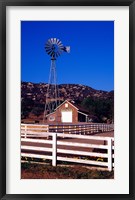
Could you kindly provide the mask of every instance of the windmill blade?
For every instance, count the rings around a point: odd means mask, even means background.
[[[52,44],[53,44],[53,38],[50,39]]]
[[[59,45],[59,48],[62,49],[63,47],[63,45]]]
[[[59,46],[63,46],[62,42],[58,39],[57,40],[57,45]]]
[[[64,52],[62,51],[69,53],[70,51],[70,46],[63,46],[62,42],[58,39],[56,38],[52,38],[48,39],[47,43],[46,41],[45,49],[48,55],[49,54],[51,57],[56,58],[62,54]]]
[[[50,50],[49,50],[46,52],[50,55],[52,53],[52,49]]]
[[[48,52],[53,50],[51,48],[47,48],[46,51]]]
[[[45,46],[46,51],[47,50],[52,48],[49,46]]]
[[[60,41],[56,43],[60,46],[61,44],[63,46],[62,42]]]
[[[46,44],[51,45],[52,44],[50,40],[50,38],[46,43]]]
[[[53,44],[56,44],[56,40],[58,39],[54,38],[53,39]]]
[[[57,58],[59,55],[60,57],[60,54],[58,50],[56,53]]]
[[[58,39],[56,39],[56,43],[57,43],[61,40]]]
[[[51,44],[51,40],[50,39],[45,43],[48,44],[50,45]]]
[[[52,46],[52,42],[50,38],[48,41]]]
[[[56,55],[55,54],[53,50],[50,54],[52,56]]]
[[[47,47],[51,47],[53,45],[46,43],[45,47],[46,46]]]
[[[50,48],[52,48],[52,45],[45,45],[45,47]]]
[[[46,50],[47,54],[51,55],[49,54],[53,51],[51,50],[47,51]]]

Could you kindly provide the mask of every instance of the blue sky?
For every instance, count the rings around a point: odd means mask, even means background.
[[[21,24],[21,80],[36,83],[46,83],[48,82],[50,66],[50,56],[46,53],[44,48],[45,44],[49,38],[57,38],[61,40],[64,46],[70,46],[71,50],[70,54],[64,53],[56,60],[57,80],[58,84],[65,83],[70,83],[81,84],[89,86],[95,89],[109,91],[114,89],[114,21],[22,21]]]

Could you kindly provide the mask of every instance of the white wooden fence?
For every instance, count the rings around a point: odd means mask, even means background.
[[[39,136],[45,133],[49,132],[49,126],[47,125],[41,125],[37,124],[39,125],[35,124],[21,124],[21,136],[24,136],[26,139],[26,135],[28,138],[28,136],[32,136],[35,137],[36,135],[37,133],[38,135]]]
[[[69,133],[76,134],[77,133],[85,135],[93,133],[102,132],[106,132],[113,131],[114,129],[114,125],[112,124],[95,123],[94,123],[82,123],[78,124],[64,124],[52,125],[54,124],[49,125],[49,131],[52,132],[65,133]]]
[[[46,131],[45,127],[44,126],[44,131],[41,131],[37,132],[39,128],[35,127],[36,131],[27,130],[27,131],[22,129],[21,134],[21,157],[26,157],[48,159],[52,160],[52,165],[56,167],[57,161],[63,161],[75,163],[79,163],[97,166],[102,166],[107,168],[110,172],[114,166],[114,139],[113,137],[91,136],[84,135],[68,134],[64,134],[64,140],[63,137],[63,133],[50,133]]]
[[[24,133],[25,132],[28,130],[33,132],[34,131],[36,132],[40,127],[40,131],[43,132],[54,132],[63,133],[68,134],[66,133],[73,134],[89,135],[91,134],[101,132],[109,132],[114,130],[114,125],[112,124],[94,123],[89,123],[83,124],[79,123],[81,124],[60,124],[56,125],[50,124],[51,125],[28,124],[21,124],[21,131],[22,129]]]

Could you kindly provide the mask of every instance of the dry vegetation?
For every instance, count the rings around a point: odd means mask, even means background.
[[[93,169],[78,165],[72,167],[70,166],[62,166],[52,167],[54,166],[40,164],[22,163],[21,166],[21,179],[113,179],[114,177],[114,173],[113,171],[109,172],[104,170],[101,170]]]

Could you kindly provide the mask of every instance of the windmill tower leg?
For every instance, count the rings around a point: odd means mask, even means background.
[[[59,105],[59,101],[58,100],[59,98],[58,93],[59,95],[58,90],[57,80],[56,73],[56,61],[53,57],[51,60],[51,62],[50,71],[48,83],[46,97],[45,107],[44,111],[43,122],[44,124],[46,120],[46,115],[47,115],[53,112],[58,105]],[[55,121],[57,120],[56,118]]]

